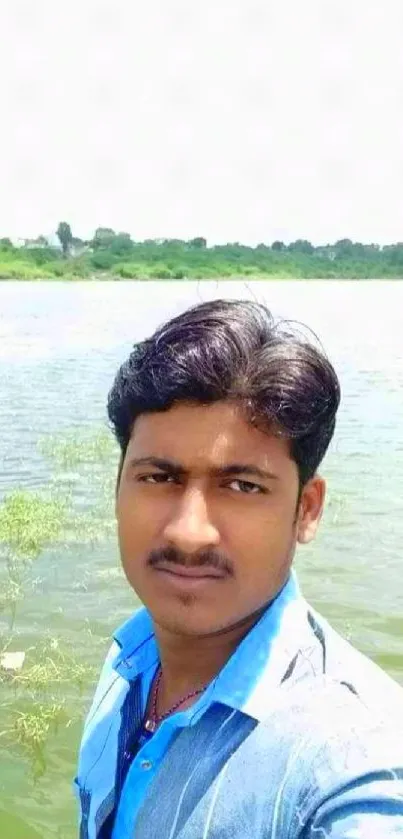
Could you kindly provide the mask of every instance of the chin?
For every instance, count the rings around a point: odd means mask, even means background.
[[[193,638],[212,635],[224,629],[232,623],[231,619],[223,623],[222,616],[215,614],[209,613],[195,602],[191,603],[188,597],[186,604],[183,597],[182,603],[178,605],[177,609],[168,609],[166,604],[151,604],[146,606],[152,618],[153,622],[166,632],[184,637]]]

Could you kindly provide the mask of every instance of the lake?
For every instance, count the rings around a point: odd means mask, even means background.
[[[11,747],[0,738],[0,835],[6,839],[73,839],[76,835],[76,811],[71,789],[81,725],[112,630],[139,605],[120,572],[113,517],[113,486],[118,453],[113,447],[106,457],[82,464],[68,464],[44,454],[43,444],[56,438],[90,436],[107,427],[105,400],[119,364],[126,358],[134,342],[151,333],[157,325],[191,304],[213,298],[254,298],[268,305],[278,315],[301,321],[315,330],[340,375],[342,400],[334,441],[320,471],[328,479],[328,505],[315,544],[299,549],[296,562],[302,589],[309,600],[343,634],[403,684],[403,595],[401,546],[403,542],[403,282],[379,281],[261,281],[257,282],[150,282],[0,283],[0,499],[20,488],[34,493],[52,487],[69,491],[75,511],[89,527],[67,534],[64,543],[47,547],[34,562],[34,585],[17,609],[11,650],[24,650],[43,641],[67,645],[81,663],[94,668],[80,690],[66,687],[77,715],[72,724],[49,735],[42,774],[35,778],[29,756],[20,745]],[[4,683],[0,685],[0,733],[7,725],[13,703],[13,687]],[[17,708],[30,712],[30,692],[16,698]],[[0,613],[0,650],[8,625],[8,616]],[[90,523],[100,534],[99,541],[90,538]]]

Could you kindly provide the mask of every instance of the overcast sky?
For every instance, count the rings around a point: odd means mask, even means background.
[[[71,222],[74,235],[89,236],[98,225],[128,231],[136,238],[206,236],[209,242],[240,241],[254,243],[303,237],[320,244],[346,236],[360,241],[403,241],[403,0],[165,0],[1,0],[0,15],[0,234],[25,237],[52,232],[61,218]]]

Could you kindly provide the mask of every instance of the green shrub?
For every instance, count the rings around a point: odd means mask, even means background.
[[[173,274],[170,270],[163,266],[159,267],[158,266],[148,271],[148,279],[160,279],[164,280],[173,278]]]
[[[5,262],[0,264],[0,279],[6,279],[31,280],[52,278],[53,274],[49,271],[48,267],[44,268],[37,266],[28,264],[22,261],[10,262],[9,263]]]
[[[43,497],[38,493],[21,490],[15,490],[5,497],[0,508],[0,546],[4,546],[11,551],[13,556],[28,559],[36,558],[48,543],[53,541],[60,535],[66,522],[66,502],[62,500]]]
[[[100,251],[91,255],[91,263],[94,268],[100,270],[109,270],[114,266],[116,261],[116,257],[111,253],[107,251]]]
[[[55,261],[58,255],[58,251],[54,249],[50,248],[32,248],[28,249],[23,250],[24,259],[27,261],[32,262],[36,265],[41,266],[51,261]]]
[[[57,277],[61,277],[65,275],[66,271],[66,266],[60,263],[48,265],[49,271],[51,271],[53,275]]]
[[[127,264],[123,264],[115,266],[114,272],[119,276],[124,279],[134,279],[138,278],[139,274],[139,268],[137,265]]]

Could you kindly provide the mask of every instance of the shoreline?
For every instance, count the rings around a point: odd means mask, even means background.
[[[126,283],[130,282],[157,283],[210,282],[262,282],[266,281],[287,282],[354,282],[381,282],[403,282],[403,276],[387,276],[369,277],[345,276],[319,277],[315,276],[297,277],[291,275],[287,276],[276,274],[249,274],[245,275],[241,274],[212,276],[172,278],[144,277],[123,277],[112,274],[100,272],[89,276],[69,275],[49,277],[17,277],[13,276],[5,277],[0,277],[0,283],[72,283],[76,282],[97,283],[107,282]]]

